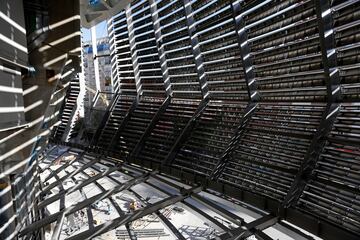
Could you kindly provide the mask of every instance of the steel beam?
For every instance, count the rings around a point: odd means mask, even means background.
[[[244,223],[244,219],[243,219],[240,217],[219,206],[211,200],[208,199],[198,194],[192,194],[191,197],[193,199],[212,210],[214,212],[218,214],[225,219],[240,226]]]
[[[107,152],[113,152],[114,148],[115,148],[121,133],[125,127],[126,127],[134,112],[134,111],[137,107],[139,102],[139,98],[137,97],[136,97],[133,102],[131,106],[124,117],[120,125],[117,129],[115,133],[112,138],[107,150]]]
[[[118,212],[119,216],[124,216],[125,214],[117,203],[112,196],[108,198],[110,199],[109,200],[116,210]],[[129,224],[126,224],[126,228],[128,232],[129,236],[131,240],[137,240],[137,238],[134,232],[131,228]],[[94,181],[94,184],[103,192],[107,191],[106,190],[103,186],[96,181]],[[89,228],[93,230],[94,226],[92,223],[92,221],[89,221]],[[91,209],[89,206],[88,210],[90,209],[90,212],[88,211],[88,219],[90,215],[92,219],[92,216]],[[82,174],[86,175],[89,179],[90,177],[90,175],[83,171]],[[107,177],[113,180],[115,178],[113,178],[108,175],[105,177]],[[94,168],[93,168],[96,172],[97,170],[99,174],[101,172]],[[121,185],[121,183],[117,181],[115,182],[120,185]],[[131,189],[128,190],[131,191]]]
[[[195,63],[200,86],[203,99],[207,98],[209,94],[208,84],[207,81],[207,77],[204,69],[203,58],[201,52],[200,46],[197,35],[196,34],[196,23],[194,17],[192,6],[192,1],[190,0],[183,0],[183,3],[185,11],[186,17],[186,21],[190,38]]]
[[[44,182],[48,181],[49,180],[53,177],[59,173],[63,170],[64,170],[69,166],[73,164],[75,162],[82,158],[85,153],[84,152],[80,154],[79,154],[71,161],[64,163],[63,165],[56,169],[52,171],[51,172],[45,179]],[[61,155],[62,156],[64,153]],[[49,169],[51,168],[46,168]]]
[[[150,7],[155,35],[156,42],[158,51],[161,69],[163,77],[166,96],[172,96],[172,91],[167,64],[166,56],[162,42],[162,36],[159,17],[158,13],[157,4],[155,0],[149,0]]]
[[[65,218],[65,212],[61,212],[63,213],[58,217],[51,239],[54,240],[59,240],[60,238],[61,233]],[[92,228],[93,226],[93,217],[92,213],[91,208],[89,205],[87,208],[87,212],[89,228]],[[80,192],[83,197],[86,198],[86,194],[84,192],[82,188],[78,190],[80,191]],[[65,207],[65,203],[64,205],[60,205],[60,207],[59,211],[62,211]],[[71,177],[74,183],[76,181],[75,177]],[[62,194],[61,199],[65,199],[65,195],[63,195]],[[80,173],[84,174],[85,172],[83,171]],[[67,174],[71,174],[67,171],[66,172]]]
[[[324,77],[326,82],[327,92],[327,105],[319,126],[314,136],[308,149],[303,162],[296,177],[283,202],[282,201],[282,206],[286,208],[296,204],[301,196],[308,182],[314,174],[314,169],[326,143],[327,137],[330,132],[340,110],[340,106],[339,101],[341,97],[340,78],[340,72],[337,64],[336,43],[335,39],[334,22],[331,9],[331,5],[329,0],[313,0],[315,1],[319,32],[319,36],[324,70]]]
[[[67,216],[75,212],[92,205],[94,203],[102,200],[122,191],[126,190],[130,188],[135,185],[145,181],[151,176],[151,173],[147,173],[137,178],[132,179],[126,182],[122,186],[117,186],[104,192],[95,195],[76,204],[64,209],[61,211],[48,216],[39,220],[28,226],[20,232],[19,236],[23,236],[30,232],[34,231],[47,225],[57,220],[64,212],[66,217]]]
[[[192,192],[197,192],[201,191],[201,187],[197,187],[184,191],[181,195],[173,196],[169,197],[158,202],[147,206],[138,210],[137,210],[130,214],[116,218],[106,223],[96,226],[94,229],[88,230],[67,238],[68,240],[87,239],[91,239],[118,227],[125,224],[136,220],[171,205],[183,200],[188,197],[189,197]]]
[[[206,108],[209,102],[209,97],[205,97],[200,103],[197,109],[186,125],[183,129],[181,133],[176,140],[165,160],[162,164],[165,165],[171,165],[173,161],[178,153],[180,149],[191,134],[196,122]]]
[[[98,141],[101,135],[103,130],[107,124],[107,123],[111,116],[111,113],[118,100],[120,96],[120,95],[116,93],[113,97],[110,103],[107,107],[104,115],[102,118],[102,120],[99,125],[91,141],[90,146],[97,146]]]
[[[56,201],[65,195],[68,195],[78,190],[80,190],[84,187],[92,183],[97,181],[97,180],[106,176],[112,173],[121,169],[121,165],[114,167],[108,169],[107,171],[103,172],[100,173],[85,180],[81,182],[80,182],[72,187],[65,190],[63,189],[57,194],[53,196],[51,196],[38,204],[39,209],[40,208],[43,208]]]
[[[227,164],[231,155],[235,149],[243,134],[250,120],[256,109],[258,104],[256,103],[250,103],[245,110],[240,123],[238,127],[233,135],[230,142],[227,147],[219,158],[217,163],[209,177],[209,179],[214,180],[216,181],[221,175]]]
[[[171,98],[169,95],[164,101],[156,113],[153,117],[151,121],[144,132],[140,138],[138,142],[127,159],[127,162],[135,160],[141,151],[143,147],[146,140],[150,134],[153,130],[159,120],[161,116],[166,110],[168,106],[171,102]]]
[[[247,107],[245,110],[240,123],[233,136],[228,146],[224,151],[220,157],[217,163],[209,177],[209,179],[217,181],[221,175],[227,164],[232,153],[235,149],[243,134],[251,118],[257,107],[257,102],[260,101],[260,94],[257,90],[257,85],[255,77],[254,68],[251,55],[251,49],[248,40],[245,17],[241,8],[241,1],[236,1],[231,4],[232,9],[233,19],[235,27],[238,43],[240,50],[240,55],[242,63],[242,69],[243,69],[249,98],[249,102]]]
[[[43,189],[42,194],[45,194],[55,187],[62,183],[65,180],[74,176],[83,170],[84,170],[90,166],[98,162],[100,160],[96,158],[94,160],[90,161],[76,170],[70,174],[68,174],[60,178],[59,180],[52,183],[48,185]]]
[[[182,206],[187,209],[187,210],[201,219],[205,222],[207,222],[215,229],[220,232],[224,231],[226,236],[230,237],[229,232],[230,234],[230,229],[225,226],[214,218],[192,204],[188,202],[182,202]],[[146,184],[159,191],[168,195],[171,195],[171,192],[161,188],[160,186],[147,182]],[[179,188],[179,186],[176,186],[170,182],[164,180],[155,176],[154,177],[156,180],[161,182],[172,187],[173,188]],[[196,194],[195,192],[191,195]]]
[[[128,29],[129,42],[131,55],[134,73],[137,95],[139,97],[141,96],[143,92],[142,87],[140,76],[138,60],[136,47],[135,42],[135,33],[134,29],[133,18],[131,10],[131,4],[129,4],[125,9],[127,25]]]
[[[257,85],[254,70],[252,58],[250,53],[251,53],[250,45],[249,45],[246,27],[246,23],[244,18],[245,16],[242,11],[241,6],[242,1],[236,1],[232,3],[233,18],[237,35],[237,38],[240,50],[240,54],[242,63],[242,69],[243,69],[248,92],[249,98],[251,102],[255,102],[260,100],[260,95],[257,89]]]
[[[181,240],[185,240],[185,238],[171,222],[159,211],[158,211],[154,213],[159,219],[162,224],[168,229],[174,238],[175,239]],[[144,198],[134,191],[130,189],[130,192],[135,195],[136,198],[140,201],[143,206],[145,206],[149,204]]]
[[[184,202],[182,203],[184,208],[196,216],[201,219],[215,229],[220,232],[225,232],[225,234],[228,234],[230,231],[230,229],[221,223],[212,216],[203,211],[199,208],[188,202]]]
[[[243,226],[231,231],[231,237],[229,238],[227,234],[224,234],[219,237],[220,239],[235,240],[245,239],[255,234],[257,237],[258,235],[260,239],[263,239],[268,240],[269,238],[266,234],[261,231],[272,226],[278,222],[279,218],[272,215],[267,215],[248,223]]]

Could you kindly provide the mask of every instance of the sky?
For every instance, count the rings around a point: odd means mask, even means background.
[[[99,23],[96,27],[97,38],[101,38],[106,36],[108,35],[107,30],[107,26],[106,21],[102,21],[104,22]],[[90,29],[83,28],[82,30],[83,34],[83,41],[90,41],[91,39],[91,34]]]

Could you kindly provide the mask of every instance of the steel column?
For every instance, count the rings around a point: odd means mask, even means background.
[[[156,113],[153,117],[150,123],[147,127],[145,131],[142,135],[138,142],[127,159],[127,162],[135,160],[141,151],[143,147],[144,143],[156,125],[159,120],[161,116],[165,111],[168,106],[171,102],[171,98],[169,95],[164,101]]]
[[[340,76],[340,72],[337,63],[337,58],[335,37],[334,26],[334,22],[331,9],[331,5],[329,0],[314,0],[316,7],[317,18],[318,22],[321,51],[324,69],[324,77],[326,82],[327,92],[327,105],[321,121],[316,133],[309,147],[304,160],[289,191],[282,204],[285,208],[295,204],[301,196],[306,186],[308,181],[312,178],[314,169],[326,143],[327,137],[329,134],[340,110],[340,106],[339,101],[341,97]]]
[[[200,103],[197,109],[193,115],[189,120],[187,124],[183,129],[181,133],[176,140],[165,160],[162,164],[165,165],[171,165],[176,156],[180,149],[183,145],[190,135],[194,127],[197,120],[201,115],[206,108],[209,102],[209,97],[205,97]]]
[[[185,8],[186,20],[192,48],[198,77],[202,95],[204,99],[208,97],[209,93],[208,85],[207,81],[207,77],[204,69],[203,58],[201,53],[200,46],[196,32],[196,24],[191,4],[191,0],[183,0],[184,8]]]
[[[117,143],[120,135],[122,131],[126,126],[130,119],[134,111],[137,107],[139,102],[139,97],[136,97],[133,102],[131,106],[126,114],[123,119],[120,125],[117,129],[111,140],[111,141],[106,151],[111,153],[116,146]]]
[[[166,56],[162,42],[162,37],[160,23],[157,6],[157,4],[155,0],[149,0],[150,7],[155,35],[156,42],[158,50],[159,58],[163,77],[166,96],[171,96],[172,94],[171,84],[168,71]]]
[[[221,175],[227,164],[232,153],[235,149],[243,134],[250,120],[256,109],[258,104],[256,103],[250,103],[245,110],[244,114],[242,117],[241,121],[230,142],[228,146],[224,151],[221,156],[218,160],[217,164],[214,168],[210,176],[209,175],[209,179],[214,180],[216,181]]]
[[[138,97],[142,95],[142,86],[140,77],[139,66],[138,62],[136,46],[135,41],[135,36],[133,23],[133,19],[131,10],[131,6],[130,4],[125,8],[127,25],[128,28],[129,42],[133,67],[137,94]]]

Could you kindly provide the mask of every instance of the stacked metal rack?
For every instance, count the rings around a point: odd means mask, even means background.
[[[159,46],[159,53],[163,54],[164,58],[164,63],[167,67],[166,71],[168,72],[165,81],[169,81],[169,86],[174,97],[185,98],[189,99],[192,98],[201,98],[201,91],[198,80],[198,76],[196,68],[195,60],[193,56],[193,51],[191,43],[191,39],[189,35],[185,10],[182,1],[174,1],[165,0],[161,1],[154,3],[157,9],[158,18],[156,20],[158,24]]]
[[[119,96],[124,97],[130,88],[137,96],[132,107],[123,112],[117,126],[121,126],[118,130],[107,125],[109,134],[104,136],[97,146],[120,159],[141,164],[162,170],[166,169],[187,181],[191,180],[188,176],[194,176],[192,180],[218,184],[224,192],[227,188],[254,194],[264,201],[264,209],[271,200],[277,203],[272,212],[286,218],[282,211],[299,211],[307,216],[312,216],[319,222],[317,230],[307,226],[322,237],[334,237],[336,231],[323,232],[318,229],[336,223],[347,233],[360,234],[359,149],[360,124],[359,85],[359,47],[360,1],[296,0],[263,1],[259,0],[239,1],[224,0],[202,1],[143,0],[134,2],[108,22],[114,41],[112,54],[114,66],[113,77]],[[118,64],[126,60],[126,69]],[[131,81],[121,77],[131,75]],[[300,223],[293,217],[293,222]]]
[[[156,42],[155,35],[150,8],[150,5],[148,1],[133,1],[130,8],[126,10],[128,30],[129,32],[129,39],[132,57],[137,88],[140,95],[158,97],[165,97],[164,84]]]
[[[204,72],[207,77],[207,82],[212,99],[225,100],[238,100],[247,101],[248,97],[240,53],[239,45],[236,32],[235,21],[233,17],[233,12],[229,1],[195,1],[192,5],[194,18],[195,34],[198,38],[199,44],[203,58]]]
[[[302,104],[286,103],[276,105],[272,103],[262,103],[258,107],[251,119],[233,153],[220,179],[227,182],[281,201],[285,197],[298,170],[305,157],[308,148],[320,122],[324,106],[321,104],[317,106],[315,105],[303,106]]]
[[[61,123],[55,130],[55,137],[61,139],[65,139],[68,137],[72,137],[65,134],[69,131],[66,131],[68,127],[72,124],[71,121],[77,113],[77,99],[79,95],[80,91],[80,86],[79,77],[78,75],[74,75],[72,74],[68,83],[67,94],[66,92],[65,100],[62,107],[61,122]]]
[[[163,99],[155,99],[146,97],[142,97],[135,109],[133,111],[127,123],[123,123],[124,125],[121,132],[119,131],[118,135],[113,137],[113,143],[108,146],[110,146],[109,151],[119,157],[125,159],[127,159],[135,148],[138,142],[149,125],[151,121],[164,101]]]
[[[126,16],[125,11],[123,11],[113,18],[112,25],[108,27],[109,33],[111,54],[112,74],[113,87],[115,92],[119,92],[121,88],[121,93],[132,95],[137,95],[135,80],[134,72],[130,48],[129,38],[129,34],[126,22],[127,20]]]
[[[105,115],[106,116],[100,124],[93,138],[92,143],[93,145],[97,145],[102,148],[107,148],[111,143],[113,137],[116,132],[127,114],[129,110],[137,100],[133,96],[123,95],[115,95],[113,101],[109,106]]]
[[[173,166],[188,171],[195,172],[201,175],[209,176],[224,151],[230,142],[235,130],[239,124],[239,119],[241,119],[243,111],[246,106],[242,103],[233,102],[224,104],[222,101],[215,101],[211,100],[196,123],[191,134],[178,153],[174,161]]]

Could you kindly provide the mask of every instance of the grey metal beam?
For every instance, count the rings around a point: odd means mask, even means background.
[[[150,177],[151,173],[147,173],[137,178],[132,179],[126,182],[122,186],[117,186],[104,192],[95,195],[76,204],[62,210],[62,211],[55,213],[37,221],[32,224],[28,226],[20,232],[20,236],[26,235],[28,233],[34,231],[47,225],[57,220],[60,215],[65,213],[65,217],[73,213],[91,205],[92,204],[101,200],[109,197],[115,194],[128,189],[133,186],[147,180]]]
[[[176,140],[170,151],[162,164],[169,165],[171,165],[173,161],[178,153],[180,149],[191,134],[196,122],[206,108],[209,102],[209,97],[205,97],[207,98],[202,99],[197,109],[186,125],[183,129],[181,133]]]
[[[109,200],[116,210],[120,216],[123,216],[125,214],[117,203],[111,195],[109,198]],[[133,231],[129,225],[130,224],[126,224],[126,228],[129,234],[130,239],[133,240],[137,240],[137,238]],[[106,190],[103,186],[96,181],[94,181],[94,184],[103,192],[107,191]],[[94,228],[94,225],[89,220],[89,228],[92,229]],[[89,215],[89,210],[88,213],[88,220],[90,215],[92,218],[91,208],[90,207],[87,209],[90,210],[90,214]],[[89,179],[90,177],[90,175],[83,171],[82,173],[88,177]],[[99,173],[101,172],[94,168],[93,168],[94,170],[99,172]],[[108,174],[106,177],[110,178],[110,176]],[[121,183],[117,181],[118,184],[121,185]],[[129,190],[131,190],[130,188]]]
[[[226,233],[224,234],[228,234],[230,231],[230,229],[221,223],[212,216],[211,216],[194,205],[188,202],[183,202],[183,207],[190,212],[210,225],[215,229],[218,231],[222,232],[222,231]]]
[[[171,98],[169,95],[164,101],[156,113],[153,117],[150,123],[147,127],[143,134],[127,159],[127,162],[132,161],[137,158],[137,157],[141,151],[147,138],[150,134],[156,125],[159,120],[161,115],[164,113],[168,106],[171,102]]]
[[[256,231],[255,234],[257,240],[275,240],[273,239],[262,231]]]
[[[89,178],[81,182],[80,182],[72,187],[65,190],[65,189],[60,190],[60,192],[59,193],[48,198],[47,198],[38,204],[39,209],[40,208],[43,208],[56,201],[65,195],[68,195],[78,190],[80,190],[87,185],[88,185],[94,182],[99,179],[104,177],[116,171],[121,169],[121,165],[119,166],[118,166],[110,168],[107,170]]]
[[[224,234],[218,237],[221,239],[234,240],[241,239],[245,239],[252,235],[258,235],[262,239],[268,240],[267,235],[261,232],[263,230],[272,226],[278,222],[279,218],[275,216],[271,215],[266,215],[251,222],[246,224],[243,226],[231,231],[231,235],[230,239],[227,234]]]
[[[183,3],[185,11],[186,17],[186,21],[190,38],[195,63],[200,86],[202,95],[204,99],[208,97],[209,93],[207,78],[204,68],[203,59],[197,35],[196,34],[196,25],[193,12],[192,5],[192,1],[190,0],[183,0]]]
[[[64,212],[58,217],[51,239],[54,240],[59,240],[60,238],[61,233],[65,218],[65,214]],[[92,228],[93,226],[93,216],[90,207],[87,207],[87,211],[89,228]],[[85,198],[86,198],[86,194],[84,192],[82,188],[80,190],[81,195]],[[59,211],[62,211],[65,207],[65,203],[64,205],[60,205],[60,207]],[[61,200],[64,199],[65,201],[65,194],[62,194],[61,196]],[[70,178],[74,181],[72,182],[76,182],[76,180],[74,176]],[[69,172],[65,170],[66,174],[70,174]],[[84,174],[85,172],[83,171],[80,173]]]
[[[176,203],[183,200],[188,197],[189,197],[192,192],[197,192],[201,191],[201,187],[196,187],[191,189],[183,191],[181,195],[169,197],[158,202],[147,206],[138,210],[137,210],[130,214],[116,218],[106,223],[97,226],[93,229],[85,231],[73,236],[67,238],[68,240],[87,239],[91,239],[118,227],[132,221],[134,221],[145,216],[153,213],[161,209]]]
[[[184,202],[182,203],[184,207],[185,208],[204,221],[208,221],[215,230],[221,231],[230,232],[230,229],[225,226],[218,221],[214,218],[210,216],[206,213],[189,202]],[[159,191],[168,195],[171,195],[171,192],[160,187],[160,186],[147,182],[146,184]],[[179,187],[174,185],[169,182],[155,176],[153,176],[154,179],[172,187],[173,188],[179,189]]]

